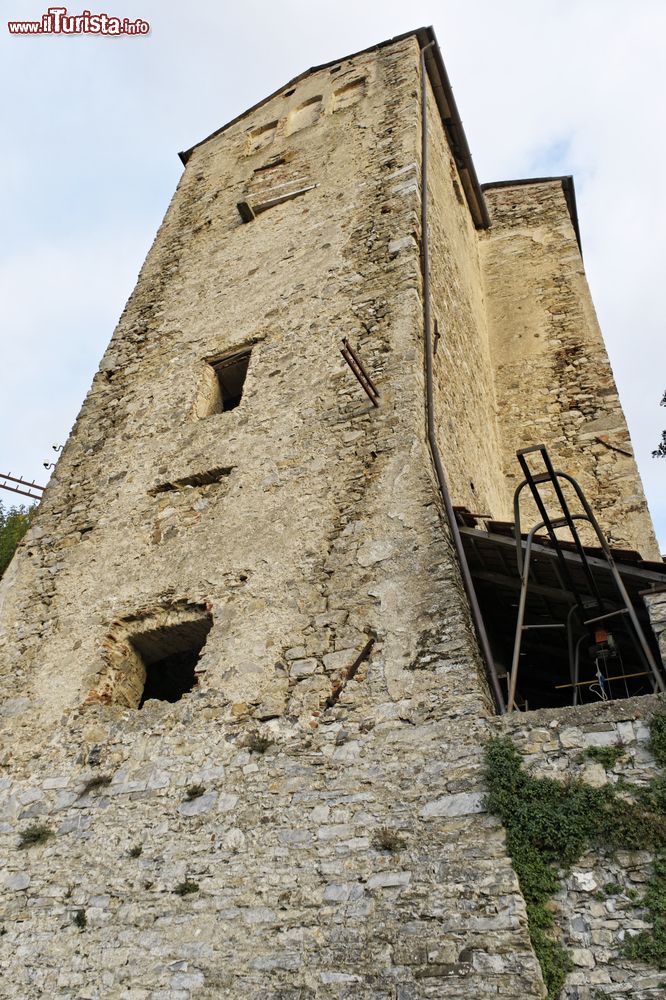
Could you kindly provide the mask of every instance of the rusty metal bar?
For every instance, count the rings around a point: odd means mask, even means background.
[[[643,676],[650,676],[650,671],[641,671],[643,672],[638,672],[613,676],[604,678],[606,683],[622,679],[626,679]],[[554,690],[559,690],[574,687],[590,686],[598,682],[596,676],[594,679],[570,684],[556,685]]]
[[[363,378],[362,372],[357,369],[350,355],[343,349],[340,350],[343,357],[359,383],[368,396],[375,407],[378,406],[378,402],[377,398],[372,391]]]
[[[6,482],[0,482],[0,488],[24,496],[37,501],[41,500],[42,494],[45,488],[34,482],[30,483],[20,478],[14,477],[8,474],[4,474],[0,473],[0,480],[6,480],[10,483],[14,483],[24,487],[28,490],[41,491],[38,493],[28,492],[15,486],[10,485]]]
[[[0,483],[0,489],[2,489],[16,493],[30,498],[38,501],[42,499],[41,494],[35,494],[26,492],[15,487]]]
[[[375,407],[379,406],[378,399],[378,394],[371,381],[366,374],[364,369],[360,363],[356,361],[350,350],[346,340],[343,340],[344,347],[340,351],[341,354],[352,372],[370,400]]]
[[[0,479],[5,479],[23,486],[40,490],[44,491],[45,487],[40,486],[34,482],[29,483],[21,478],[14,477],[8,474],[4,474],[0,473]]]
[[[347,338],[343,338],[342,342],[345,348],[351,356],[353,360],[361,371],[365,379],[375,395],[379,397],[379,391],[370,377],[367,373],[359,356]]]

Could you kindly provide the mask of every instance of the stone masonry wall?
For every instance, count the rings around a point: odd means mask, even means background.
[[[649,927],[642,904],[654,857],[647,851],[607,853],[594,851],[583,856],[564,877],[560,893],[554,899],[556,922],[562,933],[562,941],[574,963],[561,996],[567,1000],[653,1000],[664,995],[664,972],[624,958],[621,951],[625,938]],[[565,781],[574,776],[597,787],[624,781],[643,787],[659,772],[649,749],[649,721],[654,711],[663,711],[666,703],[661,695],[644,697],[574,708],[512,714],[493,721],[492,727],[496,733],[510,736],[524,758],[525,765],[532,773]],[[586,755],[588,748],[619,747],[623,753],[614,767],[608,769]]]
[[[504,516],[508,501],[496,411],[493,358],[491,358],[479,253],[479,240],[457,177],[457,171],[433,96],[429,90],[429,156],[431,165],[429,189],[429,215],[432,313],[435,326],[433,375],[435,394],[436,433],[453,503],[465,506],[471,511],[496,517]]]
[[[613,546],[635,548],[647,559],[659,559],[659,552],[614,380],[592,304],[579,251],[560,180],[485,189],[492,227],[481,235],[480,244],[484,268],[488,316],[496,375],[496,385],[505,476],[513,488],[521,476],[514,452],[519,448],[544,442],[558,466],[578,479]],[[534,510],[525,511],[530,524],[535,522]]]
[[[543,997],[543,983],[527,938],[525,909],[497,821],[481,812],[482,743],[491,709],[456,565],[444,527],[425,441],[421,283],[418,247],[419,64],[417,40],[411,38],[309,75],[194,150],[30,532],[0,586],[1,849],[0,983],[6,997],[117,1000],[384,998]],[[194,621],[198,613],[213,618],[193,690],[175,703],[153,700],[132,709],[128,637],[134,621]],[[241,405],[210,415],[210,360],[250,344],[253,350]],[[373,409],[338,355],[342,335],[350,336],[381,389],[381,405]],[[314,188],[242,224],[236,204],[315,184]],[[37,822],[53,835],[43,844],[21,851],[19,837]],[[180,483],[215,472],[218,479],[202,487]]]

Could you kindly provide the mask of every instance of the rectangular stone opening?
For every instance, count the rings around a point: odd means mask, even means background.
[[[103,658],[105,665],[99,672],[86,698],[86,703],[115,704],[135,709],[141,708],[150,698],[175,703],[197,684],[197,676],[201,669],[199,663],[213,620],[208,605],[179,600],[172,603],[151,608],[144,608],[112,623],[103,643]]]
[[[220,398],[220,411],[224,412],[236,408],[241,401],[252,350],[248,349],[210,363],[218,383]]]
[[[202,618],[171,625],[166,625],[132,636],[130,642],[139,657],[145,671],[145,681],[138,707],[142,708],[147,700],[156,699],[174,703],[197,685],[196,669],[212,623],[210,615]]]

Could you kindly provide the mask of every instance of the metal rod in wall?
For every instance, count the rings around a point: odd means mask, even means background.
[[[426,406],[428,443],[435,469],[437,479],[460,568],[480,648],[486,667],[498,713],[504,714],[506,709],[482,615],[449,493],[445,474],[436,439],[434,420],[433,365],[433,350],[431,330],[431,319],[427,184],[428,170],[427,99],[427,74],[425,53],[435,42],[421,49],[421,121],[422,139],[421,188],[421,226],[425,353],[426,363]]]
[[[366,381],[375,395],[379,397],[380,394],[373,381],[367,373],[363,364],[357,352],[356,352],[347,338],[343,338],[342,342],[344,347],[361,371]]]
[[[347,342],[343,341],[345,345],[340,352],[348,366],[365,392],[368,396],[375,407],[379,406],[378,401],[379,395],[373,384],[365,372],[363,367],[353,354]]]

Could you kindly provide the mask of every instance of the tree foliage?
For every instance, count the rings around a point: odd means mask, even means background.
[[[662,434],[661,441],[656,449],[652,453],[652,457],[666,457],[666,430],[662,430]],[[666,390],[659,405],[666,406]]]
[[[33,518],[35,507],[15,506],[6,508],[0,499],[0,578],[3,575],[10,562],[19,543],[28,529]]]

